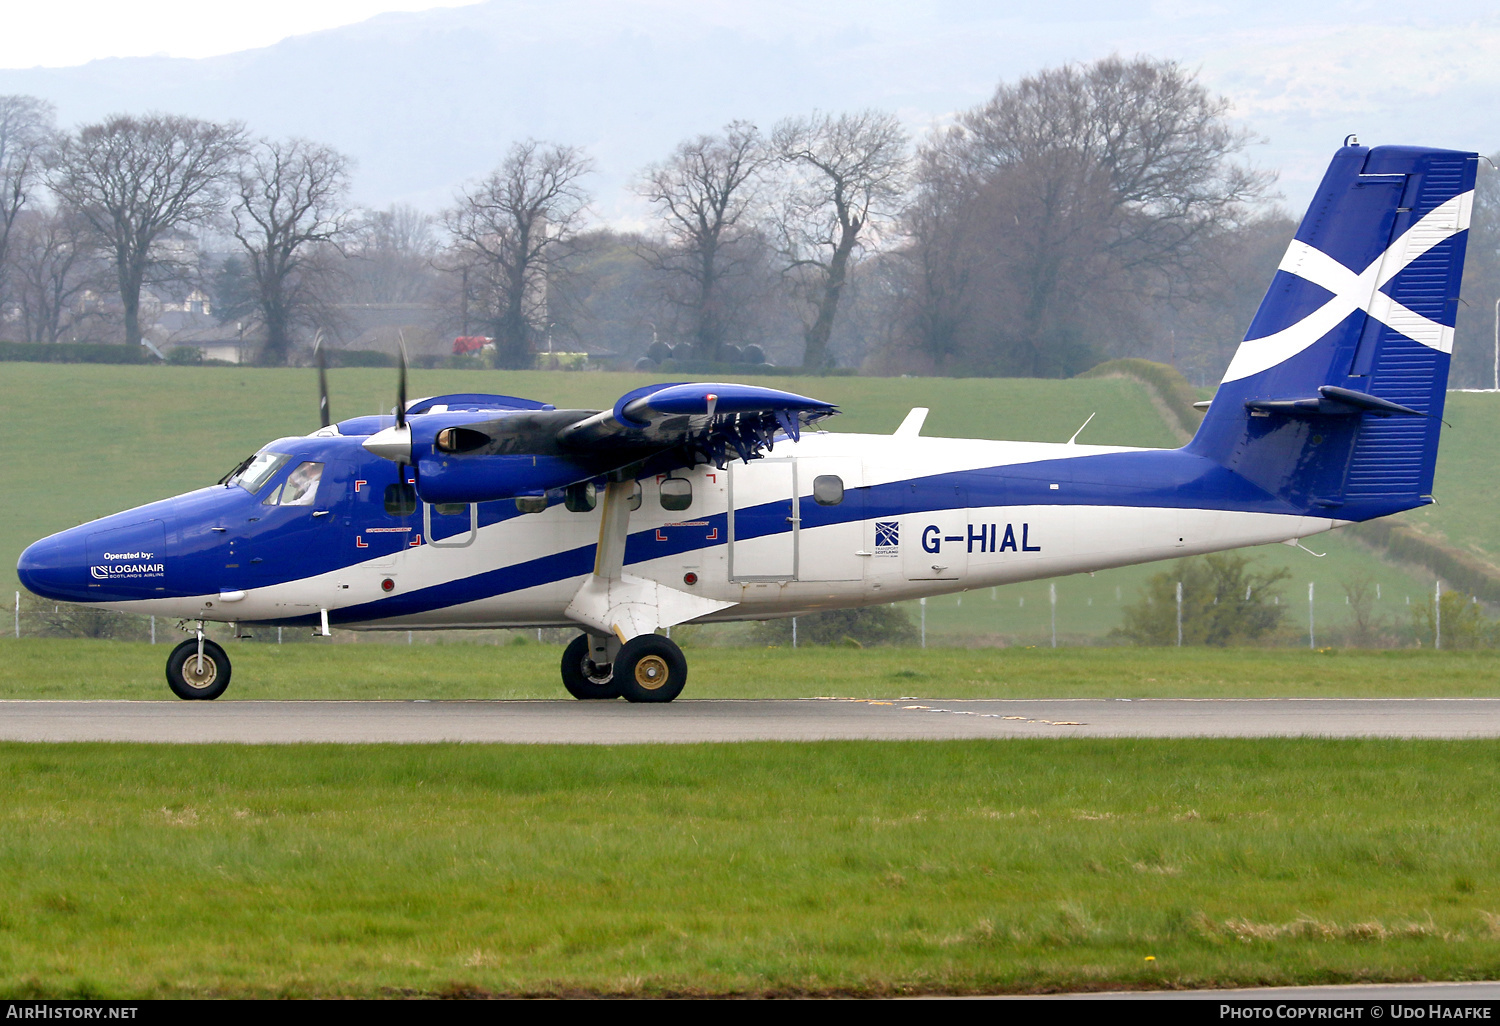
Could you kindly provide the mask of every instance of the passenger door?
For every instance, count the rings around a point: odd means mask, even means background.
[[[866,565],[873,552],[873,538],[865,538],[864,508],[865,492],[862,486],[862,466],[859,459],[847,457],[813,457],[796,459],[796,484],[799,495],[796,531],[797,579],[803,581],[859,581],[864,579]]]

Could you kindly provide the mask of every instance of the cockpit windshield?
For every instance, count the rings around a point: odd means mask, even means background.
[[[287,455],[269,452],[260,452],[253,457],[236,473],[227,480],[225,484],[237,484],[254,495],[290,457]]]

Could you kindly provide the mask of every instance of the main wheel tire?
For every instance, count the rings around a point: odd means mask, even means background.
[[[622,646],[614,664],[614,674],[621,693],[628,701],[642,703],[670,702],[680,694],[686,682],[687,662],[679,647],[668,638],[651,634],[635,637]]]
[[[589,640],[587,635],[580,635],[566,647],[562,660],[561,675],[565,688],[575,699],[588,700],[617,699],[621,694],[619,687],[614,681],[612,668],[602,671],[590,658]]]
[[[171,651],[166,666],[166,676],[170,689],[180,698],[186,700],[212,700],[222,695],[229,685],[231,673],[230,661],[222,647],[212,641],[204,640],[201,671],[198,665],[198,640],[193,639],[182,642]]]

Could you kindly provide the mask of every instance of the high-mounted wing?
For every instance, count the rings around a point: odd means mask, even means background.
[[[364,442],[366,448],[386,458],[415,466],[418,493],[432,503],[474,502],[533,495],[630,468],[633,477],[710,463],[722,468],[731,459],[753,460],[772,447],[779,432],[796,441],[803,426],[838,412],[833,404],[775,389],[732,383],[679,383],[648,386],[628,392],[609,410],[508,409],[478,420],[474,410],[449,409],[440,397],[412,407],[404,424],[382,429]]]

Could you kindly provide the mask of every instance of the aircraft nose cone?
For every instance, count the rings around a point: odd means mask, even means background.
[[[31,592],[41,597],[56,600],[73,600],[87,587],[83,537],[76,531],[66,531],[40,540],[25,549],[18,560],[17,571],[21,584]]]

